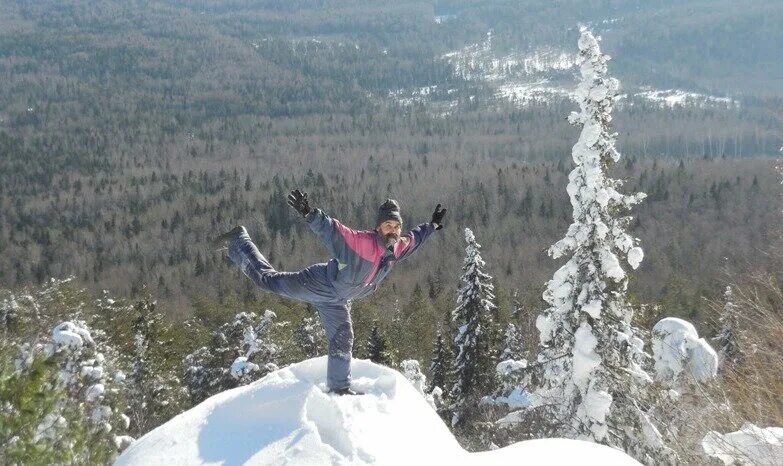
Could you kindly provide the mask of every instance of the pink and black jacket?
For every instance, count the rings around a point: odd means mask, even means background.
[[[411,256],[435,230],[433,223],[423,223],[402,236],[391,251],[385,248],[382,235],[373,230],[356,231],[331,218],[319,209],[314,209],[305,218],[312,231],[318,235],[327,247],[332,257],[327,264],[327,275],[338,295],[345,299],[352,299],[365,296],[376,290],[380,283],[397,263]]]

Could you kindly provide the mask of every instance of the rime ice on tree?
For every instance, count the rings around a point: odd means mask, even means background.
[[[542,298],[551,305],[538,317],[536,325],[540,333],[539,363],[542,369],[539,389],[535,393],[536,404],[546,407],[554,418],[560,435],[618,446],[643,461],[667,456],[659,434],[639,406],[642,387],[651,380],[640,366],[643,344],[631,322],[634,310],[626,303],[627,276],[622,263],[626,262],[635,270],[643,259],[643,251],[626,231],[630,217],[621,215],[646,196],[642,193],[628,195],[618,192],[623,182],[611,178],[604,172],[621,158],[615,147],[615,134],[610,131],[611,111],[619,85],[618,81],[607,76],[607,56],[601,53],[598,40],[584,28],[578,42],[580,53],[578,61],[582,78],[577,90],[580,111],[571,113],[568,122],[584,127],[572,151],[575,167],[570,174],[567,189],[573,209],[573,221],[565,237],[551,247],[548,252],[554,259],[571,254],[571,258],[553,275]]]

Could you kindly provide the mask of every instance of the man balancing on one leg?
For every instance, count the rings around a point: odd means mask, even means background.
[[[438,204],[429,223],[422,224],[401,236],[402,221],[398,203],[389,198],[379,207],[374,230],[356,231],[331,218],[319,209],[313,209],[308,205],[307,194],[294,189],[288,197],[288,203],[304,217],[310,227],[324,242],[332,257],[327,263],[315,264],[297,272],[280,272],[275,270],[259,251],[242,225],[212,240],[215,245],[227,244],[229,258],[261,289],[286,297],[301,300],[312,304],[318,309],[328,340],[327,384],[330,392],[341,395],[356,394],[350,387],[350,363],[354,335],[350,312],[351,300],[366,296],[374,291],[396,263],[409,257],[420,247],[433,231],[441,228],[446,209]]]

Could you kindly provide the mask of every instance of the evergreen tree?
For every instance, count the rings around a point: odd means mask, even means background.
[[[521,334],[514,323],[508,323],[504,335],[504,348],[501,353],[499,358],[501,361],[511,359],[516,360],[523,359],[524,356],[524,352]]]
[[[435,345],[433,350],[429,369],[430,375],[430,382],[427,391],[432,392],[434,388],[438,387],[442,390],[448,392],[448,383],[449,367],[451,355],[448,347],[444,342],[441,329],[439,328],[436,335]]]
[[[212,332],[211,344],[198,349],[184,358],[185,374],[184,380],[193,404],[197,404],[215,394],[225,390],[249,383],[262,377],[270,372],[278,369],[279,347],[272,340],[272,331],[275,327],[273,320],[276,316],[274,312],[267,309],[262,317],[253,312],[242,312],[237,314],[232,322],[225,323],[216,331]]]
[[[27,355],[26,361],[22,364],[14,364],[16,348],[3,341],[0,345],[0,399],[4,401],[0,412],[0,464],[106,464],[111,462],[117,449],[126,447],[132,439],[123,436],[115,437],[115,444],[109,444],[103,437],[107,434],[101,429],[95,431],[82,404],[71,402],[63,387],[57,384],[57,357],[48,357],[42,352]]]
[[[740,354],[736,339],[738,324],[738,312],[737,307],[734,303],[733,294],[731,286],[727,286],[724,293],[724,305],[719,318],[721,328],[718,334],[714,339],[717,347],[720,360],[722,366],[728,363],[731,364],[735,363]]]
[[[497,355],[492,346],[492,329],[495,310],[493,287],[490,282],[492,277],[483,271],[485,264],[479,253],[480,248],[471,229],[465,228],[465,238],[467,243],[466,254],[463,264],[462,286],[457,301],[457,306],[452,312],[452,319],[458,331],[454,341],[457,353],[453,361],[452,370],[454,383],[450,392],[452,403],[451,407],[453,414],[451,424],[455,426],[468,420],[471,412],[477,408],[479,399],[495,389],[495,367],[497,363]]]
[[[370,360],[378,364],[382,364],[388,366],[392,366],[392,360],[388,346],[387,339],[379,333],[377,320],[374,320],[370,335],[365,345],[365,358]]]
[[[550,248],[549,253],[554,259],[572,253],[570,260],[556,272],[547,285],[543,298],[551,305],[538,318],[536,324],[540,332],[539,360],[542,371],[536,398],[555,422],[556,435],[599,442],[620,448],[645,463],[671,461],[672,452],[663,445],[660,434],[642,408],[644,391],[651,379],[640,366],[643,344],[631,322],[634,311],[626,301],[628,278],[620,262],[624,259],[635,269],[642,260],[643,252],[636,244],[638,240],[625,233],[631,217],[618,217],[618,213],[626,211],[644,198],[644,194],[624,195],[617,191],[622,183],[604,174],[621,156],[614,146],[616,136],[610,132],[611,110],[619,85],[617,80],[606,76],[608,56],[601,54],[598,41],[590,32],[583,29],[579,41],[579,61],[582,78],[577,90],[580,112],[569,115],[570,124],[584,126],[572,153],[575,167],[569,176],[568,192],[573,209],[573,221],[565,237]]]
[[[167,328],[163,315],[156,310],[156,303],[148,298],[136,302],[131,311],[136,315],[132,325],[134,337],[133,353],[131,357],[132,365],[126,381],[128,405],[128,410],[131,420],[131,433],[140,436],[161,424],[179,412],[179,380],[165,362],[162,351],[172,343],[166,339]]]
[[[425,388],[426,386],[426,377],[421,371],[419,362],[416,360],[411,359],[407,360],[403,360],[400,364],[400,368],[403,374],[412,384],[416,389],[425,399],[432,408],[437,411],[442,403],[442,391],[440,388],[436,388],[434,393],[428,393]]]
[[[313,358],[324,354],[325,344],[325,333],[318,318],[314,317],[303,317],[299,325],[295,330],[293,335],[296,345],[302,349],[305,358]]]

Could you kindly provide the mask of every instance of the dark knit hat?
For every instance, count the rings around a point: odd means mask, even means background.
[[[399,204],[394,199],[388,199],[379,207],[376,220],[376,226],[388,220],[395,220],[402,223],[402,220],[399,209]]]

